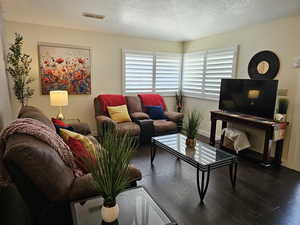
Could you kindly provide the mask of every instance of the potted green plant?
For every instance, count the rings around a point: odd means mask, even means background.
[[[7,70],[8,74],[12,77],[14,86],[13,87],[14,92],[17,99],[21,104],[22,106],[27,105],[28,99],[32,97],[34,93],[34,89],[29,86],[34,80],[29,74],[31,70],[30,63],[31,65],[32,60],[30,56],[22,52],[23,44],[23,37],[20,33],[15,33],[15,40],[13,44],[9,47],[9,51],[7,55]]]
[[[177,112],[182,112],[183,106],[183,94],[181,89],[178,93],[177,91],[175,98],[176,96],[176,108]]]
[[[289,103],[288,99],[284,98],[280,98],[278,101],[278,105],[277,114],[275,116],[275,120],[279,122],[284,122],[286,121],[286,117]]]
[[[115,221],[119,215],[119,209],[116,198],[123,190],[129,186],[128,168],[129,162],[136,147],[136,142],[134,138],[126,134],[120,134],[115,129],[110,127],[105,133],[102,138],[101,144],[101,148],[90,153],[89,157],[82,158],[87,169],[92,175],[94,179],[94,184],[98,192],[100,193],[104,200],[101,210],[102,220],[109,223]]]
[[[198,111],[194,110],[190,112],[189,112],[185,120],[184,119],[183,129],[183,133],[187,136],[186,143],[187,148],[194,148],[196,145],[196,139],[198,136],[198,130],[200,126],[201,116],[201,115]]]

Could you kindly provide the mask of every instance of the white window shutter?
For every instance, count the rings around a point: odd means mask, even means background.
[[[180,54],[156,54],[155,69],[156,76],[155,77],[155,91],[156,93],[167,94],[172,94],[174,95],[178,90],[180,86],[181,64],[182,59],[182,55]]]
[[[153,55],[144,53],[131,52],[125,51],[123,57],[123,86],[125,94],[140,93],[152,93],[153,89],[153,71],[154,59]]]
[[[236,48],[227,48],[225,49],[221,49],[211,50],[207,51],[206,58],[206,66],[204,88],[204,93],[206,97],[211,98],[219,98],[220,89],[221,81],[222,78],[231,78],[233,77],[235,62],[235,56]]]
[[[204,76],[205,56],[204,58],[205,54],[204,52],[199,52],[195,53],[189,53],[184,55],[183,72],[182,86],[183,94],[187,95],[188,96],[195,96],[195,97],[203,94],[203,82]]]
[[[184,94],[188,96],[203,98],[208,99],[218,99],[220,91],[221,79],[226,78],[234,78],[235,76],[236,60],[237,56],[238,46],[237,47],[210,50],[203,52],[188,53],[184,55],[183,79],[182,88]]]

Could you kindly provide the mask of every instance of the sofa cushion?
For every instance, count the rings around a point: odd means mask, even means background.
[[[160,134],[160,133],[176,131],[177,129],[177,125],[176,123],[172,121],[162,120],[154,120],[153,123],[155,131],[155,134]]]
[[[54,130],[56,129],[51,120],[42,113],[38,108],[31,106],[26,106],[22,108],[19,113],[18,118],[31,118],[39,121],[50,127],[50,128]]]
[[[167,119],[165,115],[164,116],[164,112],[162,106],[146,106],[145,105],[146,111],[149,115],[150,118],[154,120],[160,120]]]
[[[100,103],[101,111],[106,115],[108,115],[108,112],[107,107],[110,106],[115,106],[126,105],[126,100],[124,96],[123,95],[115,94],[106,94],[104,95],[100,95],[99,94],[98,99]]]
[[[72,131],[74,131],[74,129],[69,125],[60,120],[55,118],[51,118],[52,121],[56,129],[56,131],[59,135],[60,134],[60,130],[61,128],[66,129]]]
[[[137,112],[142,112],[143,110],[142,111],[142,106],[140,98],[137,96],[126,96],[127,105],[129,113],[131,114]]]
[[[79,169],[80,168],[84,173],[88,173],[88,170],[86,166],[85,165],[85,160],[93,160],[94,163],[95,158],[91,155],[85,147],[83,143],[79,140],[71,137],[69,137],[68,142],[69,143],[67,143],[75,158],[75,162]]]
[[[69,138],[71,137],[80,141],[88,151],[93,152],[96,150],[96,147],[92,141],[86,136],[64,129],[60,129],[60,134],[64,141],[67,143],[69,142]]]
[[[126,122],[122,123],[119,123],[116,127],[117,131],[121,133],[127,133],[131,136],[138,136],[140,133],[140,128],[136,123],[132,122]]]
[[[131,119],[128,113],[128,110],[126,105],[122,105],[120,106],[109,106],[107,107],[108,111],[109,114],[111,119],[119,123],[126,122],[131,122]]]

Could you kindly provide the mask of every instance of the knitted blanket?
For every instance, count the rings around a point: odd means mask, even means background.
[[[84,173],[79,169],[77,167],[72,153],[68,146],[58,134],[48,126],[37,120],[29,118],[24,118],[22,119],[18,119],[14,121],[6,128],[1,132],[0,139],[0,185],[9,183],[10,179],[4,165],[3,166],[3,161],[5,154],[7,154],[5,145],[9,137],[14,134],[23,134],[30,135],[47,144],[55,151],[56,151],[63,161],[69,167],[73,170],[75,176],[80,176]]]

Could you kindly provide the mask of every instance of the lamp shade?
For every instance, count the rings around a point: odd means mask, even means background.
[[[68,105],[68,92],[63,90],[58,90],[60,91],[50,91],[50,105],[53,106],[64,106]]]

